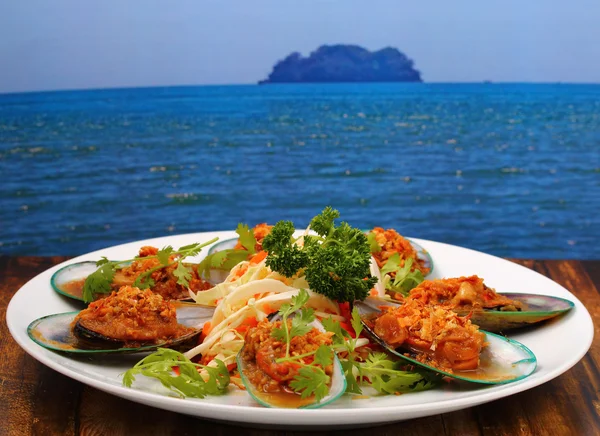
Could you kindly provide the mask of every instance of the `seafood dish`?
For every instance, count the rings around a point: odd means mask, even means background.
[[[284,343],[278,339],[276,333],[282,330],[282,321],[274,321],[265,320],[248,330],[245,336],[245,343],[237,358],[237,362],[240,376],[247,390],[256,401],[268,407],[272,406],[306,408],[319,407],[336,400],[346,390],[346,382],[339,360],[330,348],[333,344],[333,333],[325,331],[321,324],[314,320],[307,333],[292,338],[287,349]],[[321,387],[327,389],[328,393],[316,402],[316,394],[304,396],[295,394],[294,387],[303,370],[308,371],[322,383]],[[315,360],[319,348],[326,351],[324,355]],[[293,329],[292,320],[287,321],[289,330]],[[295,360],[294,356],[303,356]]]
[[[360,312],[366,328],[373,338],[389,352],[403,359],[453,378],[484,384],[500,384],[512,382],[527,377],[536,369],[536,356],[525,346],[515,341],[481,330],[467,317],[460,316],[448,309],[438,306],[427,305],[417,300],[407,300],[403,305],[390,304],[379,306],[372,301],[367,304],[358,303]]]
[[[492,385],[515,382],[531,375],[536,369],[536,356],[523,344],[489,332],[473,318],[474,309],[491,312],[531,311],[531,303],[497,294],[477,276],[440,280],[425,280],[433,265],[414,245],[392,229],[375,228],[367,233],[344,222],[336,223],[340,213],[329,206],[311,220],[309,228],[299,232],[290,221],[280,221],[273,225],[237,226],[238,240],[198,242],[178,249],[143,247],[137,257],[128,261],[101,260],[87,276],[95,298],[84,311],[45,316],[32,322],[27,330],[32,341],[59,353],[89,354],[143,352],[148,354],[123,375],[123,385],[133,387],[138,377],[155,378],[175,396],[202,398],[213,395],[225,395],[233,389],[244,390],[259,404],[266,407],[319,408],[345,395],[394,395],[434,389],[444,382]],[[210,246],[208,253],[198,264],[186,264],[182,260]],[[217,281],[212,274],[215,269],[223,272]],[[186,294],[191,302],[176,301]]]
[[[202,330],[197,327],[211,317],[213,311],[194,304],[179,303],[166,300],[159,294],[129,286],[123,286],[118,291],[114,291],[107,297],[94,301],[85,309],[79,312],[71,312],[46,316],[31,323],[28,328],[29,335],[36,343],[53,350],[71,353],[86,354],[150,351],[161,347],[178,345],[199,335]]]
[[[200,276],[196,265],[182,262],[184,257],[194,254],[197,247],[191,249],[184,247],[178,251],[174,251],[171,247],[161,250],[155,247],[145,246],[140,248],[138,255],[134,259],[123,261],[114,261],[102,260],[98,262],[85,261],[69,265],[58,270],[51,278],[51,286],[57,292],[67,297],[88,303],[96,299],[101,298],[123,286],[133,286],[150,289],[168,300],[185,300],[190,298],[189,291],[197,292],[211,288],[212,284]]]
[[[376,227],[366,232],[372,258],[371,261],[378,270],[377,274],[380,278],[381,293],[390,293],[399,292],[403,295],[424,280],[433,270],[433,261],[429,253],[416,243],[405,238],[393,229],[384,230],[380,227]],[[242,260],[248,260],[255,254],[263,251],[262,240],[270,233],[273,226],[265,223],[261,223],[250,229],[246,226],[239,225],[236,231],[240,238],[221,241],[211,247],[207,257],[203,262],[205,274],[212,282],[217,283],[224,281],[231,269]],[[310,228],[304,232],[308,234]]]
[[[394,299],[400,302],[417,301],[429,305],[446,308],[464,316],[468,315],[473,323],[488,331],[495,332],[501,332],[530,325],[556,317],[568,311],[573,307],[573,303],[564,299],[542,295],[515,293],[499,294],[492,288],[486,286],[482,278],[475,276],[429,280],[425,280],[410,291],[407,296],[394,293]]]
[[[399,256],[400,266],[404,267],[406,262],[410,260],[412,263],[410,267],[410,271],[419,270],[423,276],[427,276],[431,271],[431,262],[429,258],[421,256],[419,252],[412,242],[402,236],[394,229],[389,229],[385,230],[380,227],[375,227],[367,233],[371,244],[371,253],[376,260],[379,267],[382,268],[386,265],[389,259],[395,255]]]

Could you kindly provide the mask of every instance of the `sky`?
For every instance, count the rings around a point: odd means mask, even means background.
[[[255,83],[267,76],[276,62],[295,50],[307,55],[322,44],[357,44],[373,51],[391,45],[411,57],[426,82],[551,82],[598,83],[600,78],[600,2],[596,0],[453,0],[423,0],[415,3],[395,0],[332,0],[328,1],[260,0],[203,1],[199,0],[112,0],[92,1],[70,0],[2,0],[0,4],[0,93],[25,91],[145,86]]]

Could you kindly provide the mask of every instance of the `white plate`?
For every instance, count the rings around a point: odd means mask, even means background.
[[[487,285],[495,288],[499,292],[524,292],[550,295],[569,299],[575,303],[574,309],[562,317],[525,332],[518,333],[511,336],[531,349],[538,358],[538,369],[528,378],[511,384],[489,387],[452,383],[430,391],[394,396],[384,396],[353,400],[351,396],[346,396],[329,406],[315,410],[269,409],[255,405],[246,393],[232,388],[230,393],[225,396],[183,400],[167,396],[160,384],[150,380],[134,384],[134,389],[122,387],[120,375],[138,360],[139,356],[120,356],[108,358],[73,358],[44,349],[29,339],[25,330],[30,322],[44,315],[81,309],[78,303],[63,297],[50,288],[50,278],[55,271],[67,264],[87,260],[96,260],[103,256],[113,259],[132,258],[143,245],[179,247],[194,242],[206,241],[216,236],[222,239],[234,237],[235,232],[213,232],[173,236],[126,244],[89,253],[52,268],[32,279],[15,294],[8,307],[6,318],[11,335],[25,351],[42,363],[67,376],[104,391],[137,402],[164,409],[206,418],[258,425],[338,427],[383,423],[403,420],[448,412],[473,406],[511,395],[539,385],[556,377],[575,365],[589,349],[593,338],[593,327],[590,315],[580,301],[564,288],[547,278],[526,268],[505,260],[468,249],[430,241],[416,239],[431,255],[436,265],[434,278],[476,274],[484,278]]]

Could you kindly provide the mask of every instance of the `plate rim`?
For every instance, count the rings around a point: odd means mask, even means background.
[[[450,412],[510,396],[546,383],[567,371],[579,362],[588,351],[592,343],[594,335],[593,323],[588,310],[578,298],[561,285],[534,270],[502,258],[468,248],[436,241],[412,238],[422,246],[430,244],[451,249],[457,248],[485,258],[500,260],[508,263],[516,268],[520,268],[554,283],[568,294],[575,305],[575,309],[581,309],[580,322],[585,323],[586,337],[578,353],[569,360],[551,369],[541,379],[527,378],[520,381],[488,388],[478,388],[475,396],[466,396],[462,398],[453,398],[425,403],[394,405],[383,405],[373,408],[282,409],[276,409],[230,404],[220,404],[190,399],[184,400],[138,389],[108,383],[93,377],[76,372],[49,358],[43,351],[52,352],[43,348],[28,338],[22,341],[20,335],[15,333],[15,303],[17,295],[34,281],[41,280],[44,275],[51,275],[57,270],[71,263],[79,262],[95,256],[107,250],[117,250],[142,244],[159,243],[175,238],[204,238],[209,239],[214,236],[225,238],[235,235],[235,231],[213,231],[171,235],[130,242],[108,247],[78,256],[51,267],[27,281],[11,298],[6,311],[6,322],[11,336],[25,352],[44,365],[70,378],[108,393],[136,402],[154,407],[209,419],[250,424],[292,427],[302,427],[361,426],[387,423]],[[47,289],[57,298],[61,298],[51,288],[48,277]],[[204,255],[211,247],[206,247]],[[398,412],[404,412],[399,417]],[[225,415],[220,417],[214,414]]]

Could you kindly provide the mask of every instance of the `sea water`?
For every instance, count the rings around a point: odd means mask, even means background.
[[[0,95],[0,254],[75,255],[119,243],[170,234],[235,228],[239,222],[253,224],[289,219],[302,228],[327,204],[339,209],[344,220],[364,230],[373,226],[392,227],[405,235],[460,245],[497,255],[526,258],[600,259],[600,85],[474,84],[305,84],[297,85],[175,87],[12,94]]]

